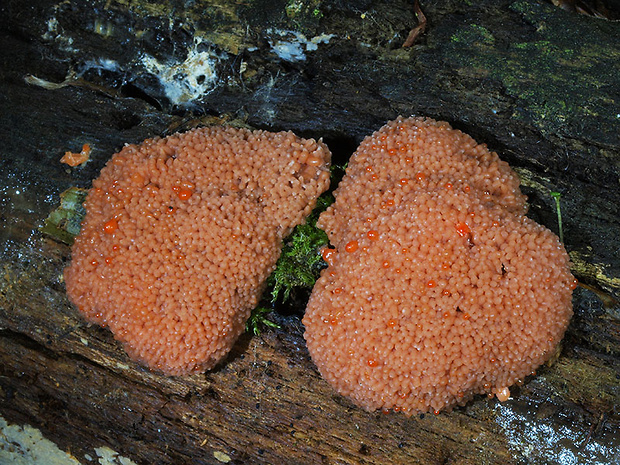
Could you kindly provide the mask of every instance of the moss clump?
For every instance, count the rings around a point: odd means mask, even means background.
[[[297,226],[285,242],[276,269],[270,278],[269,282],[273,287],[271,292],[272,302],[280,299],[284,301],[288,300],[293,289],[298,287],[309,288],[313,286],[325,264],[321,256],[320,251],[328,242],[327,234],[316,226],[316,222],[320,213],[334,200],[330,196],[320,198],[315,209],[305,223]]]
[[[82,205],[89,190],[72,187],[60,194],[61,204],[57,209],[51,212],[40,229],[42,233],[59,241],[69,245],[73,244],[75,238],[79,232],[81,227],[81,222],[85,215],[85,210]]]
[[[620,59],[619,33],[605,21],[590,20],[565,14],[562,10],[541,2],[520,1],[511,5],[511,10],[521,15],[525,23],[532,25],[534,29],[525,40],[519,36],[508,42],[498,31],[474,24],[456,24],[450,34],[450,41],[438,51],[445,62],[453,64],[461,74],[497,80],[502,84],[508,96],[515,100],[513,119],[531,120],[542,133],[574,137],[587,137],[600,143],[612,145],[618,143],[618,132],[602,132],[600,128],[609,126],[609,121],[616,122],[620,113],[618,103],[620,96],[616,86]],[[609,89],[603,97],[599,89]]]
[[[285,302],[289,300],[294,289],[311,289],[319,276],[320,272],[326,265],[322,258],[320,250],[329,243],[326,233],[316,226],[319,215],[334,201],[332,194],[323,194],[318,200],[315,208],[304,224],[298,225],[287,238],[284,243],[283,248],[275,269],[268,279],[268,288],[271,292],[265,293],[271,298],[263,298],[262,304],[253,310],[251,315],[246,324],[246,330],[256,335],[260,334],[260,326],[263,325],[279,328],[277,324],[266,318],[267,314],[271,312],[276,302]]]
[[[272,311],[276,302],[287,302],[290,298],[294,289],[311,289],[318,278],[322,269],[326,266],[321,254],[321,249],[328,245],[329,241],[325,232],[316,226],[319,215],[324,211],[335,201],[331,191],[324,194],[317,200],[317,204],[305,223],[297,226],[285,240],[282,251],[275,270],[268,279],[268,287],[270,291],[266,293],[260,306],[253,310],[246,326],[247,331],[257,334],[261,333],[259,328],[262,324],[272,327],[278,327],[278,325],[267,319],[266,315]],[[331,185],[336,187],[346,171],[346,165],[335,165],[331,166]]]

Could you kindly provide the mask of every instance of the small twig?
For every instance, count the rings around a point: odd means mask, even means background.
[[[422,34],[426,30],[427,21],[426,17],[422,11],[419,4],[419,0],[414,0],[414,13],[418,22],[418,25],[410,31],[407,38],[401,47],[406,48],[411,47],[414,43],[418,36]]]
[[[606,413],[602,412],[599,416],[596,422],[593,422],[590,426],[589,430],[586,437],[580,447],[584,449],[592,437],[596,435],[596,432],[600,430],[606,420]]]
[[[558,219],[558,225],[559,237],[561,242],[564,243],[563,237],[562,218],[561,213],[560,200],[561,194],[558,192],[551,192],[550,195],[554,198],[556,206],[556,210]]]

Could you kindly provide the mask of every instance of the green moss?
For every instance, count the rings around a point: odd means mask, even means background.
[[[275,270],[269,278],[268,283],[271,288],[270,296],[272,304],[278,300],[287,301],[295,288],[311,289],[319,276],[320,272],[326,265],[321,256],[321,249],[330,243],[326,233],[315,225],[320,214],[335,201],[331,191],[320,196],[314,209],[307,219],[305,223],[297,226],[284,242],[283,248]],[[343,166],[337,165],[331,165],[331,185],[336,187],[345,173],[347,164]]]
[[[85,214],[85,210],[82,205],[89,190],[72,187],[63,192],[60,196],[61,205],[49,215],[40,229],[42,233],[59,241],[69,245],[73,244],[75,238],[79,232],[81,227],[81,223]]]
[[[254,309],[247,325],[247,330],[256,334],[260,332],[259,327],[264,324],[271,327],[278,326],[266,318],[267,314],[272,311],[276,302],[285,302],[290,299],[292,292],[296,289],[310,290],[318,278],[321,271],[326,265],[322,258],[321,249],[329,243],[326,233],[315,225],[319,216],[335,200],[331,192],[327,192],[317,199],[317,204],[305,223],[297,226],[285,240],[280,257],[275,270],[268,279],[268,288],[263,298],[261,305]],[[345,173],[346,165],[331,165],[331,185],[336,186]]]
[[[439,51],[448,63],[452,63],[460,74],[487,77],[500,81],[509,96],[515,99],[513,118],[531,120],[543,133],[570,136],[578,134],[596,134],[597,138],[609,143],[618,143],[618,134],[599,134],[599,127],[609,127],[608,120],[620,114],[620,92],[617,87],[617,77],[620,73],[620,29],[611,27],[608,22],[570,15],[560,9],[538,2],[523,1],[512,4],[511,9],[520,14],[533,29],[527,40],[508,42],[497,40],[488,28],[474,24],[457,25],[447,46]]]
[[[304,224],[298,225],[287,238],[284,242],[281,254],[274,271],[268,279],[268,289],[263,298],[261,305],[254,309],[246,325],[246,330],[256,335],[260,333],[260,326],[280,327],[265,317],[272,311],[276,301],[284,302],[288,301],[294,289],[311,289],[318,278],[325,265],[321,255],[321,249],[328,244],[327,234],[315,225],[319,216],[334,200],[332,195],[328,193],[320,197],[315,208]]]
[[[307,27],[311,25],[316,26],[316,21],[320,20],[323,16],[321,10],[320,11],[321,0],[289,0],[285,8],[286,15],[293,23],[293,24],[302,28]]]
[[[267,318],[267,314],[271,313],[273,310],[270,308],[263,306],[259,306],[254,309],[251,314],[246,323],[246,331],[251,333],[257,336],[260,335],[262,325],[263,326],[267,326],[273,328],[279,329],[280,326]]]
[[[304,224],[297,226],[285,242],[275,270],[269,281],[272,286],[271,295],[272,303],[279,299],[283,301],[288,300],[294,288],[311,288],[314,284],[325,265],[319,251],[328,244],[327,234],[316,226],[316,222],[320,213],[332,202],[331,196],[320,198],[316,208]]]
[[[471,24],[461,29],[451,36],[451,41],[456,43],[493,45],[495,41],[493,34],[489,30],[482,26],[474,24]]]

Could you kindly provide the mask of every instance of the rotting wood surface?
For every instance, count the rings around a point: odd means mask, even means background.
[[[603,463],[620,462],[620,306],[620,216],[618,210],[620,163],[619,23],[570,13],[542,1],[469,2],[421,2],[428,26],[411,48],[400,48],[416,21],[411,2],[192,2],[92,2],[6,1],[0,7],[0,258],[0,412],[8,421],[31,424],[80,460],[95,447],[106,445],[138,463],[418,463],[422,464]],[[561,194],[565,242],[582,286],[575,291],[575,315],[556,363],[541,368],[503,404],[482,397],[450,413],[420,417],[364,412],[336,394],[319,376],[305,349],[300,321],[303,305],[272,315],[282,327],[242,337],[225,363],[215,371],[186,378],[169,378],[147,371],[129,360],[107,330],[85,324],[66,298],[61,273],[71,253],[67,246],[37,232],[68,186],[88,187],[108,158],[124,144],[190,127],[214,114],[242,120],[258,128],[293,130],[304,136],[325,137],[339,163],[345,161],[361,139],[397,115],[419,114],[446,120],[488,145],[518,170],[530,201],[530,216],[557,232],[552,190]],[[79,151],[85,142],[92,146],[91,161],[79,169],[58,163],[64,151]],[[175,82],[190,83],[193,87],[165,87]]]

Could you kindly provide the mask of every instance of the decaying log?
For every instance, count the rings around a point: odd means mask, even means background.
[[[571,13],[544,1],[421,2],[428,26],[411,47],[401,46],[417,23],[411,1],[195,1],[128,2],[123,0],[68,2],[7,0],[0,7],[0,414],[12,423],[31,424],[83,462],[96,446],[106,445],[139,464],[218,463],[443,463],[476,464],[564,463],[617,463],[620,459],[620,214],[620,22],[609,20]],[[226,361],[214,371],[185,378],[164,377],[132,363],[108,331],[85,323],[67,299],[61,277],[71,248],[38,230],[68,187],[88,188],[104,164],[124,144],[221,119],[236,119],[258,128],[295,130],[301,136],[324,137],[339,164],[344,163],[363,137],[398,115],[424,115],[447,121],[495,150],[521,174],[532,217],[557,232],[558,224],[552,191],[561,193],[564,240],[581,285],[574,294],[575,315],[557,359],[516,389],[508,402],[480,398],[453,412],[407,418],[398,414],[366,413],[335,393],[318,374],[305,348],[301,320],[303,300],[270,315],[281,327],[242,337]],[[78,151],[87,142],[92,149],[88,164],[73,169],[58,162],[65,151]]]

